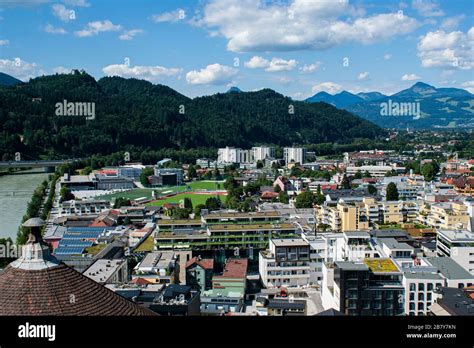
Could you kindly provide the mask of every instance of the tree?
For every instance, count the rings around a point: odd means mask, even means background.
[[[206,206],[204,204],[200,204],[196,206],[193,211],[196,216],[200,216],[201,215],[201,211],[202,209],[206,209]]]
[[[279,193],[281,192],[281,189],[279,185],[275,185],[274,188],[274,192]]]
[[[368,189],[368,193],[372,195],[376,195],[377,191],[376,187],[374,185],[370,184],[369,184],[367,188]]]
[[[85,168],[81,170],[81,175],[89,175],[92,171],[93,170],[92,167],[88,166],[85,167]]]
[[[284,191],[280,191],[279,194],[279,199],[280,203],[288,204],[289,202],[289,198],[288,194]]]
[[[172,218],[175,219],[185,219],[189,218],[189,214],[192,212],[192,209],[178,208],[173,208],[172,211]]]
[[[386,200],[389,201],[395,201],[399,200],[399,196],[397,187],[395,183],[391,182],[387,185],[386,192]]]
[[[213,176],[216,180],[220,180],[221,179],[221,175],[219,169],[217,168],[215,168],[213,172]]]
[[[363,175],[364,178],[371,178],[372,177],[370,173],[366,170],[364,174]]]
[[[148,179],[148,177],[154,174],[154,169],[151,167],[147,167],[142,170],[140,177],[140,182],[143,186],[148,187],[150,186]]]
[[[191,164],[190,166],[189,164],[188,171],[188,177],[191,178],[196,178],[197,176],[197,172],[195,166]]]
[[[123,197],[117,197],[115,200],[113,208],[116,209],[118,209],[122,207],[123,206],[130,206],[131,204],[130,200]]]
[[[312,208],[315,201],[315,197],[313,193],[310,191],[305,191],[301,193],[296,197],[295,206],[297,208]]]
[[[361,179],[362,177],[362,173],[359,169],[354,176],[355,179]]]
[[[431,161],[433,162],[425,163],[421,168],[421,173],[424,177],[425,181],[432,181],[435,177],[439,170],[439,166],[435,161]]]
[[[260,169],[264,167],[264,165],[263,161],[259,160],[257,162],[257,169]]]
[[[344,189],[349,189],[351,188],[351,184],[349,179],[345,173],[343,176],[343,178],[341,183],[341,187]]]
[[[73,194],[71,192],[67,187],[63,186],[61,189],[60,193],[61,201],[62,202],[71,200],[75,198]]]
[[[221,209],[220,208],[221,206],[221,200],[215,197],[211,197],[207,199],[205,203],[206,209],[211,210],[209,211]]]
[[[184,200],[183,205],[185,209],[191,209],[192,211],[193,207],[192,200],[188,197],[185,197]]]

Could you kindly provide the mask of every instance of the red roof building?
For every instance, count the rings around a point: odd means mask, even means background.
[[[89,278],[60,262],[51,254],[47,245],[41,238],[41,229],[45,222],[36,218],[27,221],[23,226],[31,228],[31,233],[27,244],[23,246],[22,256],[8,265],[0,276],[0,316],[130,316],[155,315],[155,313],[128,300]]]

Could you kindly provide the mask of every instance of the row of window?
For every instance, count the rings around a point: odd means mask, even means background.
[[[435,283],[428,283],[427,286],[427,290],[429,291],[433,291],[434,288],[437,288],[442,286],[442,283],[436,283],[436,285],[433,284]],[[425,291],[425,283],[418,283],[418,291]],[[416,291],[416,283],[411,283],[410,286],[410,291]]]

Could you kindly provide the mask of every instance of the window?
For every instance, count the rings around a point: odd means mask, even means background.
[[[427,300],[430,301],[432,300],[432,293],[428,293],[427,296]]]
[[[419,283],[418,286],[418,291],[423,291],[425,290],[425,286],[424,285],[426,284],[422,283]]]
[[[409,305],[409,309],[410,311],[415,310],[415,303],[414,302],[410,302]]]
[[[427,286],[428,291],[432,291],[433,289],[433,283],[428,283]]]
[[[410,291],[416,291],[416,284],[415,283],[411,283],[410,286]]]
[[[418,305],[418,309],[420,310],[424,310],[424,304],[423,303],[419,303]]]
[[[410,301],[414,301],[415,299],[415,293],[413,292],[411,292],[409,296]]]
[[[424,293],[419,293],[418,296],[418,300],[420,301],[424,301]]]

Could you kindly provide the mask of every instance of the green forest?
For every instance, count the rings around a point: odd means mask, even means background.
[[[270,144],[278,146],[304,145],[324,143],[339,144],[351,143],[359,139],[375,139],[383,137],[386,133],[381,128],[346,111],[339,110],[325,103],[312,104],[296,101],[268,89],[255,92],[223,93],[191,99],[166,86],[135,79],[125,79],[118,77],[105,77],[97,81],[82,70],[70,74],[59,74],[39,77],[21,85],[0,87],[0,155],[3,160],[12,160],[17,151],[26,159],[84,158],[93,155],[102,155],[125,151],[132,153],[155,151],[162,153],[177,151],[194,151],[195,156],[213,154],[218,147],[231,146],[246,148],[259,144]],[[73,102],[86,102],[95,103],[95,119],[91,120],[76,116],[56,116],[55,105],[64,101]]]

